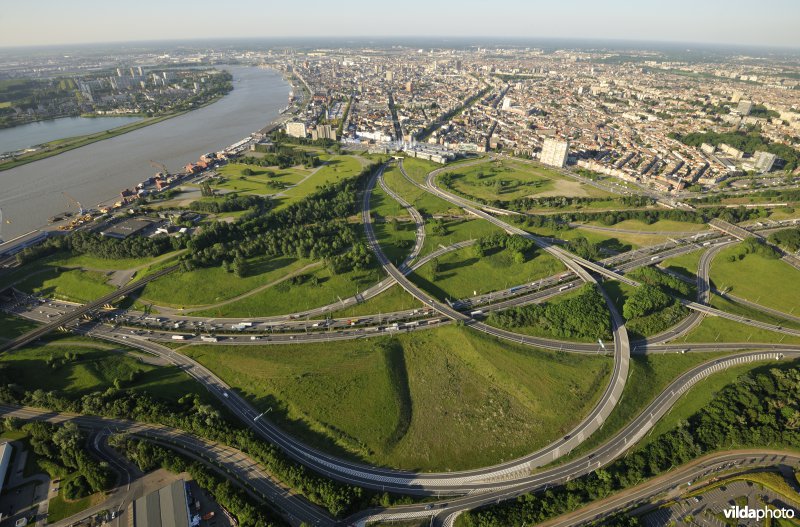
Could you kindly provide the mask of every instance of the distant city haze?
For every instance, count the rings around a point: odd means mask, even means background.
[[[629,40],[789,47],[800,48],[800,3],[796,0],[650,0],[564,0],[560,1],[514,0],[495,2],[464,0],[382,2],[359,0],[284,2],[269,0],[243,0],[233,3],[205,0],[140,0],[136,2],[110,2],[103,0],[41,0],[37,2],[5,0],[0,7],[4,23],[0,38],[0,47],[8,47],[157,40],[310,37],[502,37]]]

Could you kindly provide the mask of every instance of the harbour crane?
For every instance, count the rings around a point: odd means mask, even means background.
[[[76,204],[78,208],[79,212],[78,212],[80,216],[83,216],[87,212],[82,206],[80,202],[75,198],[66,192],[62,192],[62,195],[72,204]]]

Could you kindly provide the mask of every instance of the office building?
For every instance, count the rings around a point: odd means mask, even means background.
[[[569,142],[551,138],[547,138],[544,142],[540,156],[540,161],[544,164],[560,168],[563,168],[566,164],[569,147]]]
[[[773,167],[777,156],[771,153],[763,151],[756,151],[753,156],[755,169],[760,172],[763,173],[769,172]]]
[[[745,116],[749,115],[752,109],[753,105],[752,101],[740,100],[737,107],[737,111],[741,116]]]
[[[304,138],[307,136],[307,132],[305,124],[301,122],[290,122],[286,124],[286,132],[288,136],[299,138]]]

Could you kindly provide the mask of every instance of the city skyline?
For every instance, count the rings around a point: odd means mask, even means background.
[[[800,5],[787,0],[771,0],[756,6],[749,1],[695,3],[684,0],[670,3],[669,11],[657,5],[643,5],[625,0],[612,0],[599,9],[596,4],[582,0],[560,3],[507,1],[489,10],[482,3],[471,0],[464,2],[449,0],[432,5],[416,0],[404,2],[401,9],[391,9],[361,0],[348,0],[334,4],[311,0],[300,10],[292,4],[264,5],[248,0],[238,3],[235,12],[223,12],[227,17],[217,17],[222,6],[211,0],[193,2],[178,0],[167,5],[150,0],[144,0],[133,5],[111,5],[90,0],[79,2],[81,9],[51,0],[46,0],[34,8],[21,3],[4,6],[4,16],[16,24],[6,26],[0,38],[0,48],[162,40],[284,38],[409,38],[418,37],[465,38],[613,40],[698,44],[713,44],[797,48],[800,44],[793,26],[800,17]]]

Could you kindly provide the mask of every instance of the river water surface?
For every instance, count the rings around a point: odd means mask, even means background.
[[[225,68],[234,76],[234,90],[217,102],[180,116],[109,139],[97,142],[65,153],[0,172],[0,205],[4,220],[0,232],[0,238],[7,240],[45,225],[51,216],[74,208],[61,193],[66,191],[87,208],[116,197],[123,188],[131,188],[156,172],[149,160],[165,164],[173,172],[205,153],[220,150],[262,128],[278,116],[281,109],[286,106],[290,88],[278,72],[263,68],[230,66]]]

